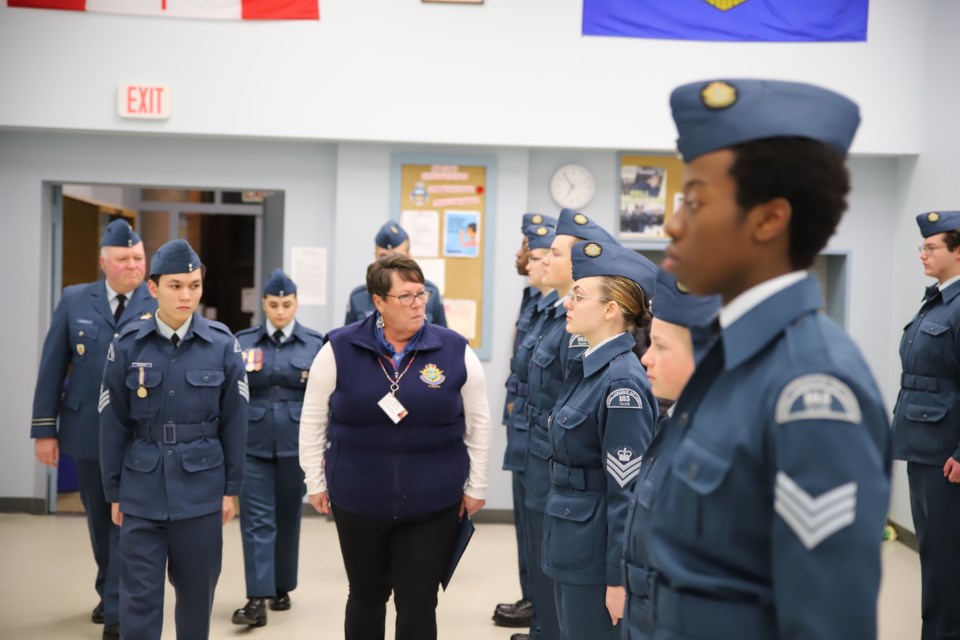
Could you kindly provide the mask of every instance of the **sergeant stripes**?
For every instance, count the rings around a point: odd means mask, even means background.
[[[858,485],[854,482],[845,483],[814,498],[804,490],[783,471],[779,471],[776,476],[774,509],[793,531],[808,550],[812,550],[821,542],[839,530],[853,523],[856,517],[856,497]]]

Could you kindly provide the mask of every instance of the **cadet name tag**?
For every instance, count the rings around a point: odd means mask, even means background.
[[[627,388],[621,388],[613,391],[606,397],[606,407],[609,409],[642,409],[643,405],[641,397],[638,392],[633,389]]]

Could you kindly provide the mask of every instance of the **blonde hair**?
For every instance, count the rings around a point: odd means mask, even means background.
[[[640,285],[633,280],[622,276],[603,276],[601,283],[601,294],[603,298],[615,302],[621,310],[628,331],[636,329],[645,330],[649,327],[651,320],[650,308],[646,293]]]

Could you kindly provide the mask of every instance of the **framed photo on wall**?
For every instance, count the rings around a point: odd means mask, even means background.
[[[664,227],[669,218],[682,202],[682,194],[680,190],[683,165],[677,157],[669,156],[619,153],[618,237],[623,240],[636,239],[667,239]]]

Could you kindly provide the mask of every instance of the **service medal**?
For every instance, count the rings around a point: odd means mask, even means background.
[[[262,370],[263,364],[263,351],[258,348],[254,348],[241,351],[242,358],[244,362],[246,371],[251,372]]]
[[[141,366],[139,368],[139,376],[138,383],[137,396],[142,399],[147,397],[148,392],[144,385],[145,385],[145,367]]]
[[[142,399],[147,397],[148,393],[147,388],[140,386],[137,391],[137,396]]]

